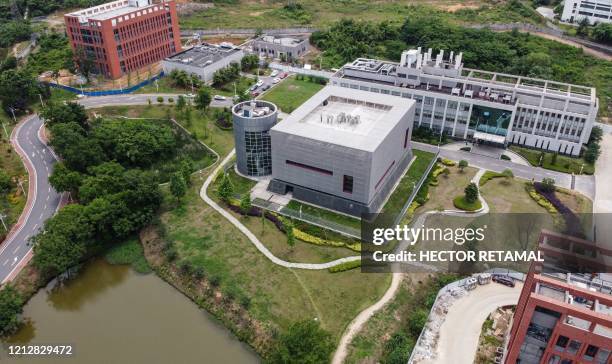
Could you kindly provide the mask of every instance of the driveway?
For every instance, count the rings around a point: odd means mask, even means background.
[[[492,282],[490,284],[479,286],[465,296],[458,299],[449,307],[447,315],[439,330],[439,339],[436,349],[436,358],[428,363],[443,364],[472,364],[474,361],[482,326],[489,314],[499,307],[517,304],[523,284],[518,284],[513,288],[508,287]]]

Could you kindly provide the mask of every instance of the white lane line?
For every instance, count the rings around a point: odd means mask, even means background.
[[[8,265],[9,260],[7,259],[2,265],[2,266],[6,266],[7,263]]]
[[[40,213],[42,214],[40,215],[39,220],[42,220],[44,213]]]
[[[50,195],[48,195],[47,194],[46,201],[49,201],[50,197]]]
[[[17,246],[13,251],[13,254],[16,254],[19,250],[21,247],[21,245]]]
[[[48,192],[51,193],[51,187],[48,187]]]
[[[12,261],[11,266],[14,266],[17,262],[18,258],[16,256],[13,260],[13,263]]]

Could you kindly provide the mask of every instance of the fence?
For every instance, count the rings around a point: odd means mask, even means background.
[[[219,35],[223,34],[240,35],[254,35],[257,33],[257,29],[237,28],[220,28],[216,29],[205,29],[181,30],[181,36],[190,36],[195,34],[204,35]],[[297,34],[309,34],[318,30],[318,28],[310,27],[297,27],[293,28],[267,29],[261,29],[261,34],[274,35]]]
[[[308,69],[279,64],[279,63],[272,62],[269,65],[270,68],[284,72],[288,72],[300,74],[310,75],[324,78],[329,79],[333,74],[333,72],[324,71]]]
[[[417,185],[413,189],[409,198],[404,205],[400,212],[395,219],[394,225],[399,225],[402,219],[406,213],[423,184],[426,180],[433,167],[437,162],[439,155],[440,151],[438,151],[428,166],[425,172],[422,176]]]
[[[52,82],[41,82],[54,88],[61,89],[74,93],[83,95],[88,96],[104,96],[117,95],[128,94],[133,92],[145,86],[150,84],[164,76],[163,70],[161,73],[147,80],[141,82],[136,85],[118,90],[89,91],[84,90],[69,86],[57,84]]]
[[[360,239],[361,235],[360,230],[344,225],[333,222],[311,214],[291,209],[272,202],[260,199],[256,199],[251,203],[255,206],[278,213],[282,215],[306,222],[313,225],[336,232],[349,237]]]

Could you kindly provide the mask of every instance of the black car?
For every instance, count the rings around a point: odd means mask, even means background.
[[[495,282],[505,285],[509,287],[515,287],[515,283],[513,279],[511,277],[507,276],[497,275],[493,275],[492,280]]]

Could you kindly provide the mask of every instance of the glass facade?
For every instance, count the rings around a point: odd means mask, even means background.
[[[245,131],[245,136],[246,158],[248,175],[255,176],[262,176],[271,174],[272,163],[271,160],[271,140],[269,131],[253,132]]]
[[[505,136],[507,132],[511,119],[512,114],[510,111],[486,107],[485,106],[473,105],[473,107],[469,127],[478,131],[493,134]]]

